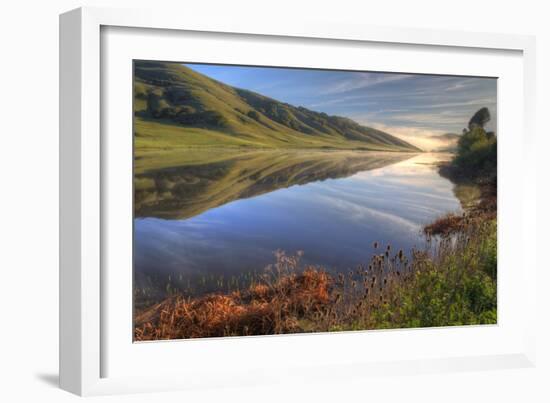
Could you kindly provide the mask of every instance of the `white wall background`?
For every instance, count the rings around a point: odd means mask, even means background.
[[[75,401],[76,397],[57,389],[58,269],[58,13],[83,5],[179,9],[173,12],[217,14],[230,18],[235,13],[246,14],[253,18],[279,19],[283,25],[289,19],[310,18],[394,26],[440,28],[476,31],[532,34],[537,36],[538,93],[537,98],[539,161],[541,176],[548,176],[547,151],[550,147],[547,128],[550,63],[550,32],[545,2],[526,0],[512,2],[457,0],[445,2],[440,0],[399,0],[370,2],[353,0],[310,1],[284,0],[261,1],[231,0],[171,1],[167,0],[73,1],[12,0],[1,5],[0,118],[0,271],[0,400],[7,402],[29,401],[54,402]],[[366,400],[435,401],[455,402],[474,401],[550,401],[550,354],[549,299],[547,290],[549,261],[541,259],[549,233],[542,229],[550,223],[548,213],[539,206],[550,205],[547,179],[541,180],[538,199],[540,224],[538,236],[539,264],[539,285],[540,325],[538,349],[539,364],[535,369],[357,379],[345,384],[306,384],[301,387],[272,386],[249,389],[234,389],[95,398],[99,401],[133,402],[174,401],[237,401],[241,402],[312,401],[324,402]]]

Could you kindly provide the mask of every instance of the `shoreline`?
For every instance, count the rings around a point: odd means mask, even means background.
[[[434,251],[412,250],[410,262],[401,251],[393,251],[390,245],[373,245],[375,252],[368,264],[360,264],[346,275],[331,275],[321,268],[300,267],[300,256],[288,256],[280,250],[277,256],[277,262],[268,269],[272,271],[269,278],[261,276],[247,288],[225,293],[217,292],[194,298],[176,294],[135,314],[134,337],[136,341],[210,337],[362,330],[496,323],[496,218],[488,218],[487,212],[479,207],[485,199],[481,197],[475,208],[465,210],[462,216],[450,214],[439,218],[423,228],[425,236],[435,245]],[[454,322],[446,313],[434,318],[424,318],[418,301],[428,299],[430,306],[434,298],[424,284],[434,281],[439,287],[451,285],[450,272],[454,280],[474,289],[467,292],[487,292],[483,298],[489,307],[476,314],[471,313]],[[480,259],[479,268],[466,267],[461,261],[472,256]]]

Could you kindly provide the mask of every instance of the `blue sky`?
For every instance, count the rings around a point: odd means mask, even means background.
[[[427,150],[446,145],[440,136],[445,133],[460,133],[467,124],[471,116],[481,107],[488,107],[493,118],[488,128],[495,131],[497,94],[497,79],[487,78],[362,72],[255,67],[185,64],[192,69],[229,85],[254,91],[284,102],[333,115],[347,116],[362,124],[384,130]]]

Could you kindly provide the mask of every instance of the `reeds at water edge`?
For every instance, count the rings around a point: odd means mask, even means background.
[[[193,297],[175,293],[152,307],[143,310],[135,316],[135,340],[148,340],[294,333],[457,325],[487,323],[496,323],[496,221],[464,218],[459,230],[440,235],[431,235],[426,250],[413,249],[408,254],[401,250],[394,251],[391,245],[382,246],[384,253],[379,253],[380,246],[377,242],[372,245],[372,254],[368,264],[360,264],[346,273],[330,274],[322,268],[300,264],[303,252],[290,255],[282,251],[275,252],[275,263],[266,268],[264,272],[251,278],[246,286],[223,293],[211,293],[205,296]]]

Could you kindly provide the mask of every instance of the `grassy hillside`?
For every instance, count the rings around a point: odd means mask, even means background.
[[[333,116],[286,104],[250,91],[234,88],[205,76],[177,63],[135,61],[134,66],[134,124],[136,156],[184,147],[312,148],[390,151],[421,151],[414,146],[387,133],[360,125],[348,118]]]

